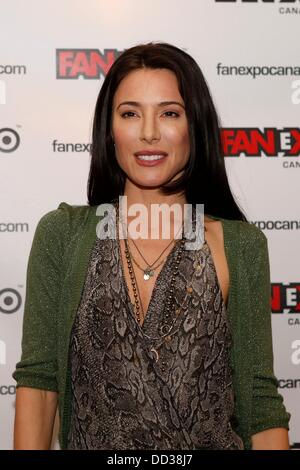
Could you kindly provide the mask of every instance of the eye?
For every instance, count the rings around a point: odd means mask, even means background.
[[[167,117],[172,117],[176,118],[179,117],[179,113],[172,111],[167,111],[163,114],[167,115]]]
[[[128,111],[123,113],[120,115],[124,118],[133,117],[131,116],[135,115],[135,113],[131,111]]]

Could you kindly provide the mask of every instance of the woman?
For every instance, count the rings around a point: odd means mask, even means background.
[[[113,64],[100,91],[95,111],[87,206],[71,206],[64,202],[55,210],[43,216],[37,227],[29,259],[23,331],[22,356],[13,375],[17,382],[15,430],[15,448],[47,449],[50,445],[57,402],[60,415],[60,447],[67,449],[288,449],[288,426],[290,415],[286,412],[273,370],[270,305],[270,278],[267,239],[259,229],[247,221],[232,196],[226,175],[218,119],[206,82],[196,62],[186,53],[172,45],[151,43],[127,49]],[[177,236],[184,219],[173,214],[167,221],[171,235],[165,238],[160,225],[157,239],[150,235],[157,226],[150,216],[153,205],[177,205],[183,214],[187,203],[193,208],[193,229],[197,220],[196,204],[204,203],[205,241],[198,249],[186,250],[187,236]],[[135,218],[130,210],[138,202],[145,208],[146,237],[133,237],[133,229],[123,238],[116,229],[117,238],[96,237],[99,219],[97,207],[109,202],[118,218],[110,219],[110,226],[131,225]],[[121,211],[119,196],[126,197],[128,212]]]

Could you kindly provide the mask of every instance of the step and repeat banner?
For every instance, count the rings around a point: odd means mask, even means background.
[[[165,41],[184,49],[196,59],[206,77],[221,120],[224,139],[226,166],[233,194],[251,222],[257,225],[268,238],[271,271],[272,295],[271,299],[275,370],[286,407],[291,414],[290,439],[294,448],[300,445],[300,220],[300,1],[182,0],[44,0],[1,0],[0,5],[0,184],[1,192],[0,233],[0,449],[11,449],[13,445],[13,428],[15,397],[15,383],[11,375],[20,358],[23,311],[25,297],[27,261],[36,225],[41,217],[64,201],[70,204],[87,204],[86,188],[89,165],[92,118],[97,95],[110,66],[123,50],[137,44],[152,41]],[[54,449],[59,447],[54,437]]]

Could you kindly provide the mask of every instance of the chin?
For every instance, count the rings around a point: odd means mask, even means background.
[[[166,184],[167,181],[151,181],[151,182],[143,180],[132,180],[132,183],[139,187],[140,188],[149,189],[153,189],[158,188],[165,184]]]
[[[161,186],[167,183],[171,180],[169,178],[155,177],[151,178],[143,177],[133,177],[129,175],[127,175],[128,179],[132,182],[131,183],[139,187],[152,188],[160,187]]]

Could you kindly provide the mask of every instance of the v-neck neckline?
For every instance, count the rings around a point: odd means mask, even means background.
[[[164,263],[154,283],[147,309],[147,310],[143,319],[143,323],[139,324],[136,317],[135,310],[135,306],[132,302],[130,295],[128,286],[125,275],[125,270],[123,264],[120,243],[118,237],[116,237],[118,260],[118,262],[121,267],[121,283],[124,289],[125,293],[126,301],[129,306],[132,316],[135,322],[141,330],[144,333],[147,326],[150,321],[151,323],[151,311],[161,287],[161,281],[166,269],[169,267],[170,261],[177,249],[180,241],[180,239],[176,242],[168,254]],[[206,244],[206,238],[203,244]],[[193,224],[195,221],[193,218]]]
[[[167,256],[166,260],[155,281],[151,294],[146,313],[143,319],[143,323],[139,324],[136,317],[135,310],[135,306],[132,302],[129,291],[129,288],[126,280],[121,251],[121,248],[118,237],[116,237],[118,260],[118,262],[121,268],[120,274],[121,276],[121,284],[124,289],[127,305],[129,306],[132,317],[136,324],[144,334],[146,326],[150,321],[152,307],[159,291],[161,286],[161,280],[166,270],[169,265],[170,261],[175,250],[177,249],[179,240],[175,244],[170,251]],[[226,230],[225,221],[223,218],[215,216],[208,214],[204,214],[210,218],[221,222],[222,226],[224,245],[225,254],[227,259],[227,238],[225,232]],[[227,309],[229,305],[230,295],[230,281],[229,283],[229,289],[227,301],[225,305]],[[210,251],[210,248],[205,237],[204,239],[203,245],[207,244]]]
[[[143,319],[143,323],[139,324],[136,318],[135,310],[135,306],[132,302],[129,291],[129,288],[127,284],[123,262],[122,260],[121,247],[118,239],[116,239],[117,246],[118,260],[119,265],[121,268],[121,282],[125,292],[126,301],[129,306],[133,318],[142,331],[144,332],[145,329],[150,320],[152,306],[155,302],[155,299],[161,287],[161,281],[166,269],[169,265],[174,253],[178,248],[179,240],[176,242],[168,254],[164,263],[161,270],[160,270],[154,283],[146,313]]]

